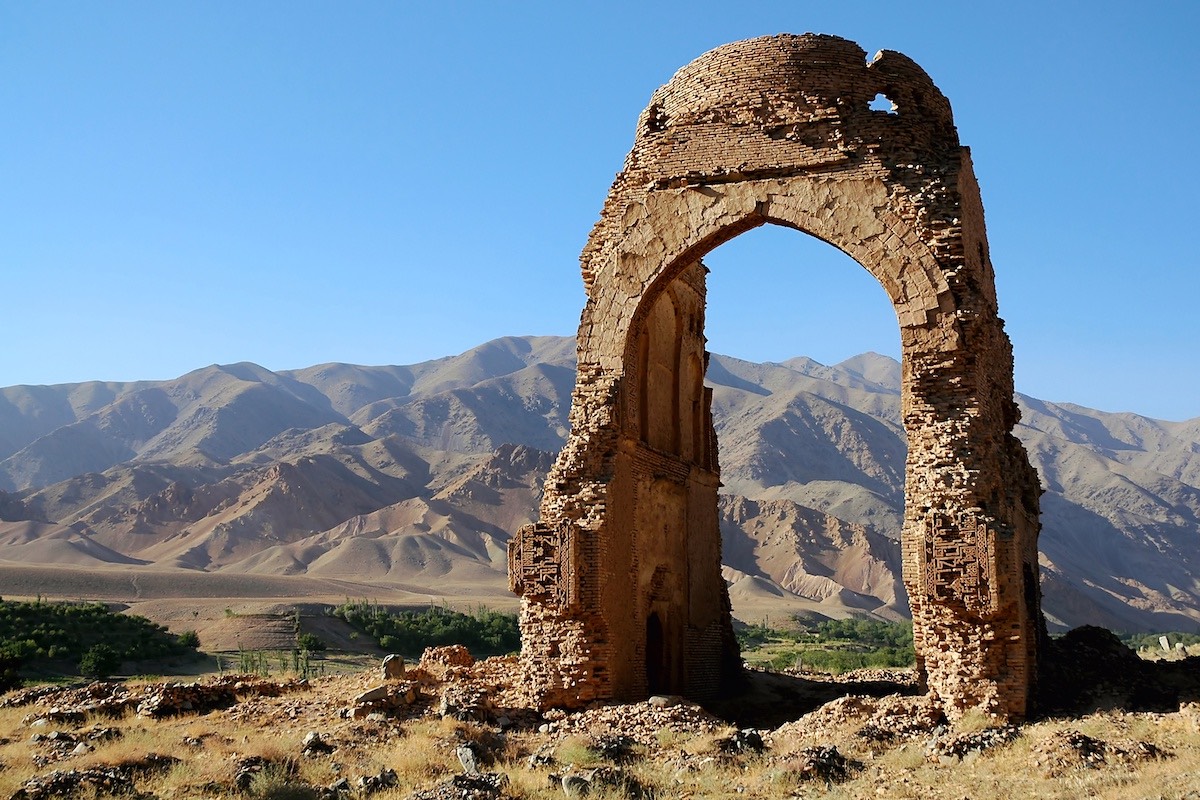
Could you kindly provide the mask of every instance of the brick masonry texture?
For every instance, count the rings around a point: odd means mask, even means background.
[[[720,691],[740,668],[727,591],[721,576],[716,501],[720,481],[709,391],[704,388],[705,253],[746,231],[769,222],[806,232],[847,252],[880,281],[892,301],[902,335],[902,408],[908,443],[903,554],[919,668],[931,697],[953,718],[972,708],[1013,718],[1025,717],[1035,681],[1037,645],[1045,636],[1038,582],[1039,482],[1013,429],[1020,416],[1013,399],[1012,352],[998,310],[980,195],[967,148],[960,146],[949,103],[921,68],[903,54],[884,50],[870,61],[855,43],[828,35],[768,36],[725,45],[696,58],[654,94],[638,121],[636,139],[580,259],[588,297],[578,333],[578,373],[571,412],[572,432],[547,480],[538,523],[521,529],[510,543],[510,587],[522,597],[521,680],[531,702],[541,707],[582,705],[597,699],[635,699],[651,693],[681,693],[702,701]],[[893,112],[870,109],[878,94],[892,102]]]

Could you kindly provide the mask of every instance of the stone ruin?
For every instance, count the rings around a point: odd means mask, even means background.
[[[1011,346],[999,315],[980,196],[968,148],[960,145],[948,101],[918,64],[898,52],[882,51],[869,61],[856,43],[832,36],[807,34],[757,38],[718,47],[687,65],[654,94],[638,121],[635,141],[580,259],[587,297],[578,334],[578,371],[570,417],[572,432],[547,479],[538,524],[523,527],[509,543],[510,588],[522,597],[520,679],[531,703],[574,708],[598,699],[633,700],[662,692],[702,700],[714,696],[741,669],[721,563],[717,500],[720,477],[709,389],[705,388],[705,253],[749,230],[770,222],[808,233],[846,252],[880,281],[895,308],[902,341],[902,412],[908,441],[902,571],[912,610],[918,667],[932,698],[952,718],[972,707],[1013,718],[1025,717],[1035,685],[1038,641],[1044,637],[1038,579],[1039,481],[1012,429],[1020,418],[1013,391]],[[873,110],[884,99],[892,109]]]

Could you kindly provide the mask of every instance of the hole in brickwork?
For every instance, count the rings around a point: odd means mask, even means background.
[[[874,98],[869,104],[869,109],[873,111],[885,112],[891,114],[898,114],[898,108],[894,102],[883,93],[877,93]]]
[[[649,132],[654,133],[663,131],[667,126],[668,121],[665,113],[662,107],[658,104],[652,104],[647,111],[647,127]]]

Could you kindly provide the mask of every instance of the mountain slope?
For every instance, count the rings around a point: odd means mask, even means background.
[[[561,337],[505,337],[452,357],[406,366],[321,365],[276,374],[250,363],[207,367],[170,381],[0,388],[0,562],[258,576],[286,575],[371,582],[422,592],[437,586],[494,591],[503,585],[507,536],[534,517],[543,477],[565,439],[574,365],[574,341]],[[907,612],[898,557],[906,446],[900,415],[900,367],[893,359],[869,353],[829,366],[802,357],[764,365],[713,354],[709,369],[725,493],[721,507],[726,569],[735,606],[812,615],[867,613],[888,619]],[[1055,627],[1095,623],[1119,629],[1200,629],[1200,420],[1170,422],[1018,397],[1024,419],[1017,429],[1044,481],[1042,559],[1047,615]]]

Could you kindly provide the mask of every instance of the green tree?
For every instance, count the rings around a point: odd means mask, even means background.
[[[80,673],[85,676],[100,679],[108,678],[120,667],[120,657],[114,649],[106,644],[100,642],[89,649],[80,660],[79,665]]]
[[[325,650],[327,646],[319,637],[311,633],[301,633],[296,638],[297,645],[301,650],[314,652]]]

